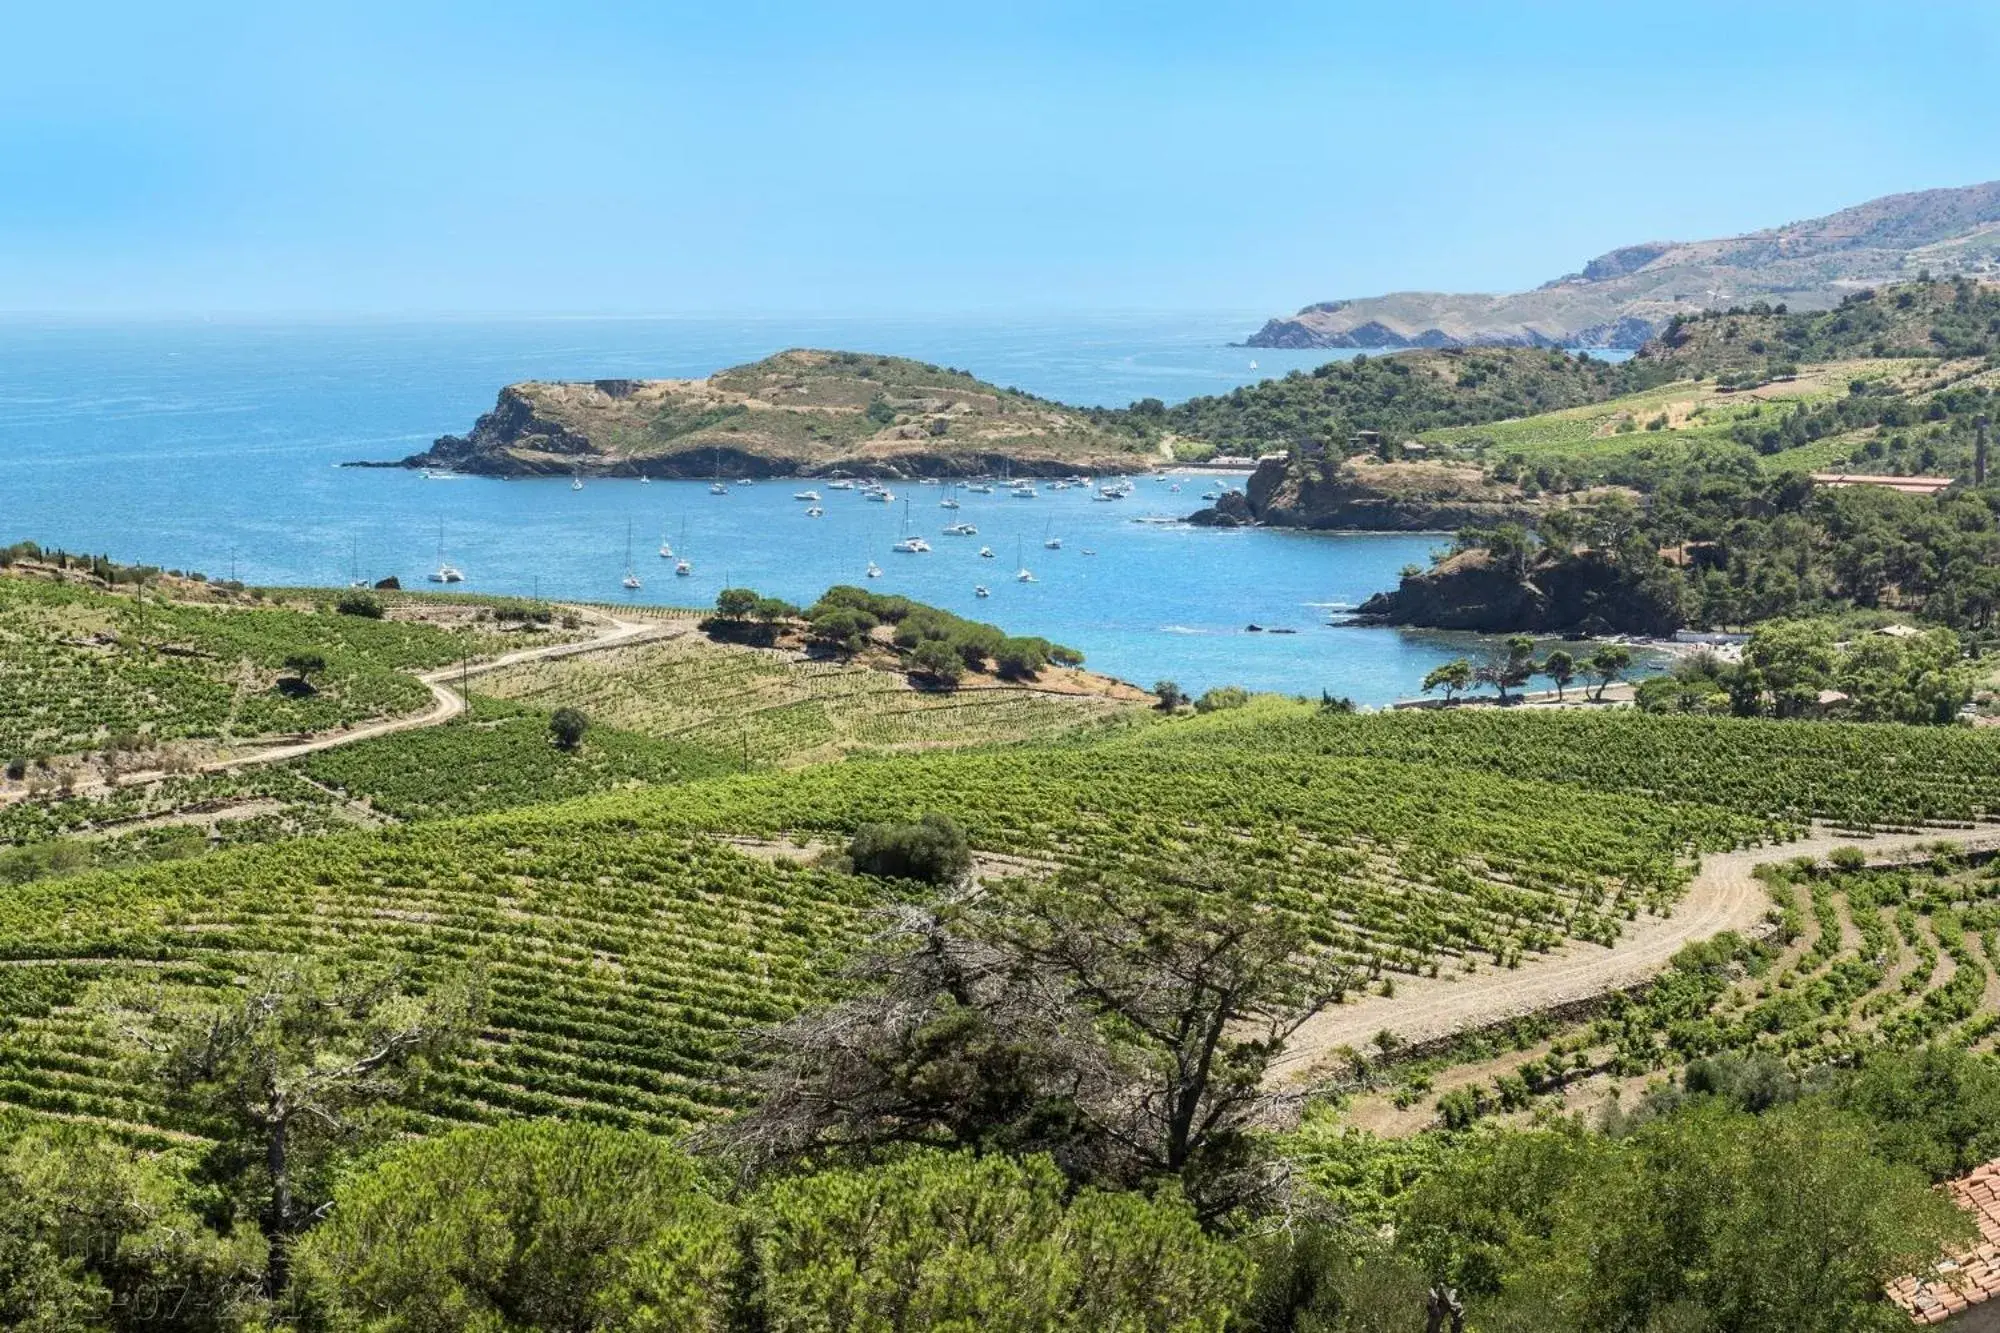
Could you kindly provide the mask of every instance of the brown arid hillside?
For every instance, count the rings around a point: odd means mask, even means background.
[[[1093,423],[1085,413],[979,380],[967,373],[907,359],[841,351],[793,350],[703,379],[520,383],[502,389],[497,404],[463,436],[442,436],[429,451],[401,461],[403,466],[442,468],[489,475],[592,474],[668,477],[815,475],[881,476],[1125,472],[1151,467],[1143,441],[1132,432]]]
[[[1933,275],[2000,276],[2000,181],[1978,185],[1887,196],[1822,217],[1736,236],[1693,242],[1650,242],[1613,249],[1572,273],[1527,292],[1501,295],[1407,292],[1309,305],[1292,317],[1272,319],[1248,341],[1252,346],[1390,348],[1473,344],[1636,348],[1665,329],[1674,316],[1761,302],[1797,310],[1827,310],[1861,289]]]

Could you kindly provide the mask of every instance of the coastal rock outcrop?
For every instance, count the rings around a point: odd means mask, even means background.
[[[1397,589],[1368,598],[1352,617],[1358,622],[1489,633],[1552,633],[1669,635],[1684,624],[1677,581],[1662,571],[1637,577],[1598,552],[1586,551],[1559,557],[1547,554],[1525,568],[1510,567],[1477,548],[1454,555],[1429,570],[1405,576]]]
[[[1263,525],[1323,530],[1388,531],[1439,531],[1512,522],[1531,523],[1541,510],[1516,487],[1491,480],[1477,467],[1445,463],[1305,460],[1273,457],[1261,461],[1242,492],[1227,492],[1215,506],[1190,516],[1190,522],[1210,526]]]

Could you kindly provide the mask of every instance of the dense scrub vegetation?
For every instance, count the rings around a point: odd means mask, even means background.
[[[1731,665],[1708,653],[1680,659],[1667,675],[1639,683],[1636,693],[1638,706],[1645,710],[1804,718],[1838,715],[1856,720],[1935,724],[1954,723],[1973,695],[1973,677],[1956,634],[1946,628],[1922,632],[1900,625],[1845,634],[1830,621],[1770,621],[1759,626],[1749,639],[1740,662]]]
[[[1351,432],[1370,429],[1398,439],[1430,429],[1529,416],[1613,397],[1672,375],[1652,365],[1640,369],[1558,351],[1515,349],[1453,349],[1373,357],[1362,355],[1213,396],[1198,397],[1170,407],[1149,399],[1105,417],[1208,442],[1225,452],[1256,454],[1310,442],[1344,448]]]
[[[1887,357],[1938,356],[1961,358],[1988,357],[2000,351],[2000,290],[1967,278],[1919,281],[1855,293],[1829,311],[1795,312],[1765,303],[1674,318],[1660,337],[1634,359],[1674,364],[1702,374],[1728,369],[1764,371],[1802,363]]]

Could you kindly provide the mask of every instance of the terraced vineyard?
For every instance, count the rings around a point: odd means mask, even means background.
[[[242,737],[322,729],[422,708],[430,694],[411,672],[535,640],[532,636],[502,635],[468,617],[456,629],[404,619],[372,619],[290,606],[202,605],[109,593],[81,583],[0,577],[0,756],[76,753],[122,735],[156,742],[189,738]],[[317,655],[325,667],[312,673],[311,690],[281,688],[287,657]]]
[[[1164,875],[1219,860],[1303,921],[1317,947],[1349,966],[1356,985],[1386,988],[1394,976],[1509,967],[1570,937],[1611,943],[1641,913],[1669,911],[1689,877],[1690,854],[1780,835],[1815,812],[1877,822],[1976,815],[2000,765],[1994,743],[1971,731],[1592,714],[1447,712],[1346,717],[1270,700],[1228,713],[1047,744],[854,760],[802,769],[701,778],[730,761],[682,744],[595,730],[572,774],[548,773],[541,715],[483,700],[469,722],[329,752],[256,781],[296,782],[327,815],[364,794],[379,812],[420,817],[609,784],[682,779],[557,806],[228,851],[193,860],[32,883],[0,905],[0,1102],[145,1126],[161,1115],[118,1076],[90,1018],[93,984],[137,975],[197,987],[225,987],[267,952],[404,961],[420,974],[467,957],[488,962],[497,1004],[476,1061],[433,1086],[422,1116],[474,1120],[513,1110],[554,1111],[664,1127],[715,1114],[736,1096],[736,1032],[809,1002],[885,885],[721,848],[709,834],[836,840],[863,821],[953,813],[979,849],[1033,872],[1038,863]],[[1646,1018],[1655,1048],[1616,1055],[1627,1067],[1696,1046],[1859,1029],[1902,1038],[1973,1031],[1965,1003],[1976,975],[1983,994],[1992,956],[1964,941],[2000,927],[1981,880],[1976,902],[1908,900],[1921,930],[1884,916],[1913,959],[1926,931],[1937,956],[1911,984],[1857,918],[1853,960],[1836,952],[1767,996],[1729,1008],[1715,989],[1696,1012]],[[58,802],[41,813],[58,834],[70,812]]]
[[[1131,745],[1177,750],[1204,743],[1203,732],[1240,750],[1341,759],[1389,760],[1438,768],[1578,785],[1585,788],[1721,807],[1769,821],[1776,830],[1796,828],[1812,817],[1855,828],[1967,823],[2000,812],[2000,735],[1977,729],[1826,722],[1807,725],[1766,720],[1642,714],[1630,711],[1488,710],[1416,710],[1364,716],[1329,715],[1304,705],[1262,701],[1251,709],[1181,722],[1133,737]]]
[[[663,740],[608,726],[593,726],[576,752],[559,751],[550,741],[548,712],[474,693],[468,713],[443,726],[401,733],[319,752],[296,763],[300,774],[392,818],[417,819],[484,813],[637,785],[663,785],[725,774],[741,768],[736,758],[687,743]]]
[[[1794,405],[1818,403],[1845,394],[1850,380],[1895,377],[1907,373],[1907,367],[1894,362],[1865,360],[1809,370],[1795,382],[1770,385],[1754,394],[1721,394],[1712,382],[1678,381],[1605,401],[1512,420],[1430,430],[1418,437],[1427,443],[1460,449],[1484,445],[1491,458],[1515,457],[1529,465],[1562,464],[1586,473],[1640,450],[1656,453],[1712,442],[1727,442],[1733,426],[1763,414],[1794,410]],[[1828,450],[1821,447],[1805,458],[1808,450],[1786,451],[1760,460],[1766,468],[1791,471],[1824,464]]]
[[[102,988],[131,981],[207,992],[229,987],[262,955],[285,954],[406,966],[415,983],[468,959],[483,965],[492,1003],[476,1053],[430,1082],[416,1120],[480,1121],[506,1114],[563,1114],[665,1129],[712,1116],[736,1100],[734,1034],[746,1025],[781,1018],[822,991],[832,955],[846,943],[877,891],[869,882],[784,864],[767,864],[679,834],[633,828],[613,818],[539,813],[256,847],[137,871],[97,873],[15,889],[0,902],[0,1102],[43,1112],[102,1118],[137,1129],[173,1127],[173,1118],[121,1069],[96,1017]]]
[[[829,760],[851,754],[946,748],[1043,738],[1133,712],[1131,706],[1099,695],[1044,693],[1011,686],[932,692],[913,689],[901,675],[778,651],[715,645],[693,632],[671,640],[579,658],[540,662],[492,674],[481,681],[481,691],[550,709],[570,704],[613,726],[738,755],[748,762],[788,765]]]
[[[1714,1054],[1770,1052],[1802,1071],[1881,1045],[1907,1050],[1931,1041],[1989,1047],[2000,1016],[2000,877],[1991,872],[1946,875],[1925,868],[1866,871],[1828,876],[1779,875],[1772,882],[1793,945],[1768,962],[1755,947],[1693,949],[1659,982],[1633,1002],[1616,1004],[1585,1035],[1619,1074],[1638,1074]]]
[[[1727,934],[1686,947],[1659,979],[1632,995],[1614,995],[1595,1018],[1567,1024],[1525,1019],[1510,1032],[1468,1036],[1452,1050],[1390,1071],[1395,1103],[1414,1108],[1396,1127],[1406,1131],[1483,1114],[1521,1112],[1554,1104],[1573,1110],[1605,1105],[1615,1091],[1634,1096],[1698,1062],[1719,1057],[1774,1065],[1801,1079],[1826,1066],[1851,1066],[1872,1050],[1912,1051],[1930,1044],[1992,1052],[2000,1025],[2000,875],[1992,866],[1973,872],[1950,858],[1911,868],[1809,874],[1781,866],[1769,879],[1781,924],[1773,940],[1758,942]],[[1326,1117],[1301,1137],[1302,1163],[1336,1181],[1345,1161],[1373,1157],[1372,1147],[1345,1143],[1346,1128]]]
[[[1207,743],[1174,752],[1111,743],[850,763],[615,799],[635,825],[670,821],[687,827],[741,833],[843,832],[866,822],[941,810],[961,819],[976,847],[1001,854],[1165,876],[1207,857],[1220,860],[1267,884],[1268,900],[1302,915],[1318,945],[1368,975],[1512,961],[1571,936],[1612,941],[1625,919],[1670,907],[1688,877],[1680,856],[1697,847],[1731,846],[1762,831],[1761,823],[1709,808],[1607,795],[1581,799],[1573,788],[1394,763],[1288,758]]]

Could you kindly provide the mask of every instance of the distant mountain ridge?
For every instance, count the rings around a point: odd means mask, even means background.
[[[1804,310],[1831,308],[1846,296],[1873,285],[1910,280],[1927,271],[1936,276],[2000,277],[2000,180],[1961,188],[1937,189],[1887,196],[1824,216],[1738,236],[1695,242],[1649,242],[1621,247],[1589,261],[1582,269],[1530,291],[1506,295],[1405,292],[1309,305],[1290,318],[1274,318],[1247,341],[1249,346],[1400,348],[1480,345],[1636,348],[1663,330],[1675,315],[1764,301]]]

